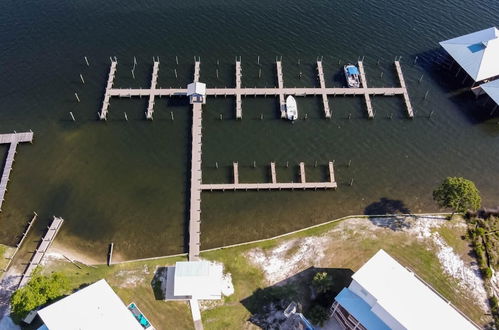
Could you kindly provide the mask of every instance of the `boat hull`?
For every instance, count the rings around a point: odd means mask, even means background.
[[[297,119],[298,119],[298,110],[296,101],[294,97],[290,95],[290,96],[287,97],[286,102],[286,115],[287,119],[293,121]]]

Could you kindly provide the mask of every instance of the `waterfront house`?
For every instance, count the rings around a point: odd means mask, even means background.
[[[477,329],[477,327],[447,301],[442,298],[436,291],[423,282],[413,273],[401,265],[384,251],[380,250],[352,276],[352,281],[348,288],[344,288],[336,297],[330,310],[332,315],[338,322],[343,329],[362,329],[377,330],[392,329],[396,330],[409,329],[413,330],[444,329],[462,330],[467,329]]]
[[[139,319],[136,314],[135,304],[131,304],[134,308],[130,309],[121,300],[105,280],[102,279],[38,311],[40,317],[44,324],[37,330],[87,330],[104,329],[137,330],[155,330],[142,314]]]
[[[499,77],[499,30],[495,27],[486,29],[444,41],[439,43],[453,59],[467,74],[474,81],[473,85],[492,80]]]

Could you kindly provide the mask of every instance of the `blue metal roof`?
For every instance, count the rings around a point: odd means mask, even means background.
[[[371,311],[371,307],[363,300],[358,296],[347,288],[344,288],[338,295],[335,299],[338,303],[365,327],[369,330],[389,330],[390,328],[376,315]]]

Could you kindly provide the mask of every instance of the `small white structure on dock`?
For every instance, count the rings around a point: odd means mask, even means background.
[[[83,330],[106,329],[137,330],[144,330],[144,329],[109,285],[104,279],[102,279],[40,310],[38,313],[44,323],[41,329],[56,330]]]
[[[187,96],[189,97],[190,103],[191,104],[198,103],[205,104],[206,102],[206,85],[205,83],[197,82],[197,81],[192,83],[187,86]]]
[[[440,44],[468,75],[476,82],[482,81],[488,79],[499,76],[499,30],[495,27],[491,27],[483,30],[440,42]]]
[[[215,264],[207,261],[187,261],[183,262],[177,262],[174,267],[168,267],[167,272],[167,279],[165,300],[189,300],[193,299],[200,300],[210,300],[221,299],[222,295],[223,273],[223,266],[219,264]]]

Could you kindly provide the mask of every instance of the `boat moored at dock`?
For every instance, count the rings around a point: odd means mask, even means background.
[[[358,69],[355,65],[349,64],[344,66],[344,72],[348,87],[353,88],[360,88],[360,77],[359,79],[360,74]]]
[[[286,113],[287,119],[293,121],[297,119],[298,119],[298,113],[297,104],[295,99],[293,96],[289,95],[286,99]]]

